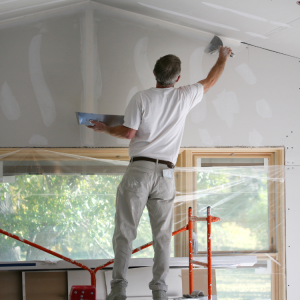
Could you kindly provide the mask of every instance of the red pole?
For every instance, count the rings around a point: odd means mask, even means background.
[[[212,266],[211,247],[211,208],[209,205],[207,208],[207,242],[208,260],[208,300],[211,300],[212,298]]]
[[[19,241],[29,245],[40,250],[50,254],[66,261],[73,264],[77,265],[77,266],[86,270],[90,272],[91,276],[91,285],[95,286],[96,288],[96,277],[94,271],[89,268],[86,266],[76,261],[69,258],[65,257],[62,255],[43,247],[37,244],[31,242],[25,239],[19,237],[15,235],[0,229],[0,233],[1,233],[7,236],[15,239]]]
[[[189,239],[189,290],[191,295],[193,291],[193,263],[192,265],[193,255],[192,239],[193,229],[193,222],[191,221],[192,211],[192,207],[189,207],[188,212],[188,221]]]

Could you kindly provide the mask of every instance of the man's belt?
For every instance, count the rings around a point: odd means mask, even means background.
[[[147,157],[133,157],[132,159],[131,157],[131,162],[138,161],[148,161],[156,163],[157,161],[157,159],[155,159]],[[167,165],[168,167],[173,169],[174,167],[175,169],[175,165],[171,162],[170,161],[158,160],[158,163]]]

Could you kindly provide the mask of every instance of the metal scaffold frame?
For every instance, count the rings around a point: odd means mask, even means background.
[[[192,216],[192,210],[191,206],[188,210],[188,224],[185,226],[173,232],[172,235],[173,236],[185,231],[189,231],[189,289],[190,295],[193,291],[193,265],[203,266],[208,268],[208,300],[212,300],[212,261],[211,238],[211,223],[220,221],[220,218],[211,216],[211,209],[209,205],[207,208],[207,217],[202,217]],[[96,273],[100,270],[114,263],[114,259],[108,261],[104,264],[95,268],[94,270],[76,261],[27,240],[19,237],[4,230],[0,229],[0,233],[45,252],[68,262],[88,271],[91,276],[91,286],[82,286],[85,290],[89,290],[91,291],[90,287],[94,287],[91,293],[93,297],[88,299],[96,299]],[[193,223],[198,221],[207,221],[207,242],[208,262],[204,263],[194,260],[193,257],[192,234],[193,234]],[[76,299],[80,295],[76,292],[80,290],[80,286],[73,286],[70,293],[70,300]],[[136,253],[144,249],[153,245],[153,241],[136,248],[132,251],[132,254]]]

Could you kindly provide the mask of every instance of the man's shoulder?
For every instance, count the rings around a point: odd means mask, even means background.
[[[136,93],[136,97],[137,99],[141,99],[153,96],[155,94],[156,94],[155,88],[148,88],[150,89],[145,89],[140,91]]]
[[[189,90],[193,88],[199,88],[197,87],[202,86],[202,84],[198,82],[197,82],[193,84],[190,84],[178,87],[178,89],[185,90]]]

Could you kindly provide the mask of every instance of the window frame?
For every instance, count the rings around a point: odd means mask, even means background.
[[[280,274],[280,270],[286,270],[286,264],[285,253],[286,249],[285,234],[285,206],[284,187],[284,183],[271,182],[270,184],[275,193],[269,194],[269,233],[269,251],[255,251],[258,260],[264,260],[268,259],[272,260],[272,300],[286,299],[286,274]],[[197,158],[268,158],[268,165],[284,166],[284,147],[264,148],[241,148],[236,147],[232,148],[181,148],[176,167],[197,167]],[[187,194],[195,189],[196,183],[196,176],[191,174],[182,174],[179,178],[175,178],[176,190]],[[187,233],[179,236],[175,236],[175,256],[188,256],[188,241]],[[176,226],[183,226],[178,218],[176,221],[176,215],[182,216],[190,206],[196,209],[196,201],[188,201],[175,210],[175,220]],[[228,256],[241,255],[253,255],[253,251],[240,251],[233,253],[230,251],[214,251],[212,255],[224,255]],[[283,224],[283,229],[276,233],[276,219],[278,224]],[[204,256],[206,252],[199,252],[196,256]],[[275,202],[278,206],[277,212],[275,209]]]
[[[283,224],[283,230],[277,236],[277,250],[274,242],[274,247],[268,252],[256,253],[257,259],[262,260],[268,259],[267,254],[272,260],[272,300],[286,300],[286,274],[280,274],[280,270],[286,270],[286,266],[285,253],[286,249],[285,234],[285,205],[284,190],[284,183],[277,183],[275,188],[278,196],[276,200],[278,209],[276,217],[274,209],[273,213],[272,221],[274,225],[277,217],[277,224]],[[192,167],[196,166],[197,157],[228,157],[232,158],[232,153],[236,157],[261,157],[269,159],[269,165],[284,165],[284,147],[254,148],[236,148],[181,148],[179,154],[176,167]],[[48,160],[51,160],[51,151],[71,155],[77,155],[89,158],[106,159],[112,160],[129,161],[128,147],[108,148],[45,148],[39,147],[37,148],[25,148],[29,150],[36,149],[49,150]],[[192,191],[195,185],[195,176],[191,174],[182,174],[175,178],[176,189],[184,193]],[[174,243],[175,257],[188,257],[188,237],[186,233],[175,236]],[[176,216],[187,212],[189,205],[196,209],[194,201],[187,201],[178,208],[174,207],[175,215],[175,223],[176,221]],[[9,154],[15,152],[14,157],[17,157],[18,151],[24,148],[0,148],[0,156],[8,155],[7,160],[9,160]],[[218,252],[214,252],[213,255],[254,255],[247,251],[238,253]],[[186,226],[181,221],[176,226],[181,227]],[[200,253],[195,256],[203,256],[203,253]]]

